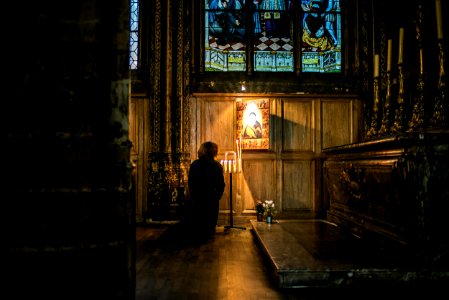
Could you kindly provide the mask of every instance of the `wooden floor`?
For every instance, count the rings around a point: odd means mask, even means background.
[[[210,300],[219,299],[227,300],[256,299],[328,299],[336,298],[355,299],[397,299],[398,295],[389,293],[383,290],[331,289],[278,289],[270,271],[269,264],[256,239],[250,223],[241,225],[247,230],[232,228],[227,230],[223,227],[217,227],[217,232],[215,238],[207,241],[199,242],[191,241],[191,236],[177,225],[149,225],[137,228],[136,300],[151,299],[206,299]]]
[[[136,270],[137,274],[136,295],[136,300],[152,299],[287,299],[293,293],[281,292],[276,289],[266,268],[261,253],[254,240],[251,230],[250,224],[243,224],[246,230],[235,228],[226,230],[222,227],[217,227],[217,233],[213,240],[202,242],[189,241],[188,233],[183,232],[174,226],[163,226],[141,227],[137,228],[137,259]]]
[[[136,300],[163,299],[221,299],[225,300],[278,299],[317,299],[317,291],[291,290],[278,290],[269,271],[263,254],[254,239],[250,223],[237,225],[247,229],[217,227],[215,238],[211,240],[200,242],[191,241],[187,233],[172,225],[165,225],[138,227],[137,232],[137,257],[136,270],[137,274],[136,293]]]

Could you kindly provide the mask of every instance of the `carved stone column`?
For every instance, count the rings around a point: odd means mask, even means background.
[[[188,153],[184,153],[185,145],[189,143],[189,120],[188,116],[189,110],[188,99],[189,73],[188,62],[189,56],[185,53],[190,51],[190,23],[183,20],[191,20],[185,16],[190,13],[189,6],[183,1],[165,1],[155,0],[151,12],[154,44],[150,45],[150,52],[154,58],[150,69],[152,97],[153,105],[151,109],[151,150],[148,157],[149,161],[148,178],[148,210],[146,219],[151,218],[161,219],[177,217],[177,207],[183,206],[186,176],[190,161]]]

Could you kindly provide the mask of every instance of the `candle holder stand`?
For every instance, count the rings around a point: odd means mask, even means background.
[[[374,92],[373,109],[371,119],[371,123],[370,128],[366,134],[366,137],[369,138],[375,137],[377,135],[378,121],[378,116],[379,96],[379,78],[375,76],[374,81]]]
[[[424,88],[425,84],[424,75],[424,70],[423,51],[421,33],[423,29],[423,8],[420,3],[418,10],[418,15],[416,25],[416,36],[417,42],[419,46],[419,77],[417,83],[417,89],[414,98],[414,102],[411,119],[409,120],[407,133],[411,133],[417,130],[422,128],[424,125],[424,119],[425,115],[424,106]]]
[[[236,156],[236,152],[232,151],[225,152],[225,160],[222,160],[221,163],[224,169],[224,173],[229,174],[229,211],[230,209],[229,216],[229,225],[224,226],[225,230],[230,230],[231,228],[235,228],[239,229],[246,230],[246,227],[239,226],[235,226],[233,220],[233,207],[232,192],[233,194],[232,185],[233,187],[232,178],[234,173],[241,173],[241,160],[240,155]],[[227,157],[231,154],[231,158]]]
[[[399,87],[398,96],[396,102],[397,107],[396,107],[395,111],[393,124],[390,130],[391,134],[397,134],[402,132],[403,130],[403,116],[404,94],[404,84],[403,67],[401,62],[398,66],[398,79]]]
[[[434,127],[438,127],[447,128],[449,125],[448,119],[449,107],[447,96],[447,92],[446,77],[444,69],[445,59],[444,54],[443,43],[443,39],[438,39],[439,53],[439,61],[440,67],[439,74],[439,78],[437,90],[437,93],[435,97],[435,104],[432,118],[430,120],[430,125]]]
[[[383,136],[384,135],[388,134],[390,129],[390,110],[391,90],[391,71],[387,71],[387,88],[384,106],[383,112],[383,116],[380,129],[379,130],[379,135]]]
[[[410,121],[409,120],[408,132],[411,133],[423,127],[424,125],[424,114],[425,116],[424,107],[424,88],[425,84],[422,60],[422,49],[420,49],[421,70],[420,73],[417,84],[417,88],[416,93],[414,99],[414,103],[412,115]]]

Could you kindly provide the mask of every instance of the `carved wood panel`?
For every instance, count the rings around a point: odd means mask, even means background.
[[[308,210],[313,211],[315,206],[314,203],[314,193],[315,181],[314,162],[309,160],[301,161],[292,161],[288,160],[283,162],[283,171],[282,190],[283,194],[282,201],[282,210]]]
[[[275,108],[271,112],[270,148],[266,150],[243,150],[243,173],[233,175],[232,195],[234,216],[239,217],[250,216],[255,213],[255,204],[257,200],[273,199],[283,215],[290,217],[312,217],[318,214],[317,210],[327,208],[321,204],[321,165],[316,163],[320,159],[322,147],[353,142],[357,126],[353,122],[357,116],[357,106],[353,98],[345,98],[341,99],[333,97],[322,99],[302,96],[296,97],[271,98],[264,94],[258,98],[270,99],[272,107],[281,107],[278,112]],[[190,147],[195,150],[190,159],[196,159],[196,150],[202,141],[214,140],[219,146],[219,160],[224,159],[225,151],[235,151],[236,113],[236,99],[246,99],[240,95],[234,97],[227,95],[203,95],[191,98],[191,140],[195,141]],[[226,216],[229,212],[229,173],[224,176],[227,185],[220,203],[220,212]],[[251,99],[257,99],[257,96],[251,95]]]
[[[314,147],[313,136],[313,131],[314,127],[313,120],[313,106],[311,100],[301,101],[289,100],[283,100],[283,117],[282,121],[283,127],[283,149],[286,151],[313,151]]]
[[[270,199],[278,202],[276,198],[276,187],[275,164],[273,160],[246,160],[243,162],[242,191],[244,210],[254,210],[256,201],[260,200],[264,201]]]
[[[129,138],[132,144],[131,151],[131,160],[134,165],[134,174],[133,176],[136,201],[136,221],[140,222],[143,218],[143,216],[147,209],[147,171],[146,148],[147,150],[149,141],[148,137],[149,131],[148,127],[149,103],[147,98],[132,97],[129,104]]]
[[[204,125],[203,130],[203,137],[201,142],[208,141],[208,140],[216,142],[218,144],[220,153],[224,153],[226,151],[233,151],[234,149],[235,138],[234,131],[234,101],[220,100],[206,100],[204,104],[204,112],[202,117]]]
[[[352,109],[351,102],[346,100],[339,101],[321,101],[321,133],[322,149],[329,147],[351,143],[352,127],[353,124],[351,111]]]

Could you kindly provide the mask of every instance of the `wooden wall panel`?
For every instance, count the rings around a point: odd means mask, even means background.
[[[148,137],[149,131],[148,124],[149,108],[148,99],[143,97],[132,97],[129,103],[129,138],[132,144],[131,153],[131,160],[134,164],[134,178],[136,201],[136,221],[139,222],[143,220],[143,216],[147,209],[147,165],[146,154],[148,150],[148,145],[149,141]]]
[[[283,117],[282,121],[283,135],[283,151],[313,151],[314,147],[313,134],[313,106],[311,100],[304,101],[284,100],[283,103]]]
[[[234,128],[234,101],[224,101],[210,100],[205,102],[203,118],[204,132],[202,142],[210,140],[215,142],[219,145],[219,152],[232,151],[235,143]]]
[[[137,111],[137,104],[135,100],[131,99],[130,103],[129,104],[129,138],[132,143],[131,154],[132,155],[137,155],[138,153],[139,145],[139,141],[137,137],[138,131],[138,125],[137,118],[138,120]]]
[[[282,209],[286,211],[291,210],[309,210],[313,211],[315,206],[314,204],[315,170],[313,161],[308,160],[306,161],[283,161],[282,188],[283,193],[282,202]]]
[[[259,200],[263,201],[269,199],[276,200],[276,186],[275,165],[273,160],[243,160],[243,172],[241,178],[242,180],[241,185],[243,204],[243,210],[254,210],[256,201]]]
[[[321,133],[322,149],[326,148],[350,143],[352,134],[352,109],[351,102],[346,100],[340,101],[321,101]]]
[[[196,150],[202,141],[213,140],[219,145],[219,160],[223,159],[225,152],[235,150],[236,99],[270,99],[272,107],[270,125],[272,129],[270,136],[270,150],[245,150],[243,154],[243,173],[233,174],[232,197],[234,217],[248,218],[254,215],[255,201],[260,200],[273,199],[282,211],[281,215],[287,218],[309,218],[324,214],[322,210],[328,207],[322,203],[321,180],[321,166],[315,162],[320,161],[322,148],[355,142],[355,121],[359,107],[355,98],[337,98],[333,97],[323,98],[306,95],[300,96],[270,97],[266,95],[232,95],[206,94],[192,97],[191,126],[192,146],[195,150],[191,158],[196,159]],[[229,210],[229,174],[225,174],[226,188],[220,203],[220,217],[227,221]]]

